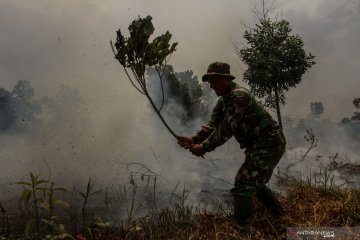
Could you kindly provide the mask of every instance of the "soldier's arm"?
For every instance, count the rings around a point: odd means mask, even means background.
[[[191,137],[194,141],[195,145],[201,143],[210,136],[210,135],[222,121],[224,117],[223,108],[224,103],[221,97],[215,106],[212,112],[211,117],[208,123],[202,126],[201,130],[196,134]]]
[[[235,131],[238,127],[244,115],[246,108],[250,105],[252,100],[249,94],[239,90],[233,94],[229,100],[228,106],[228,110],[223,120],[209,136],[202,142],[203,150],[207,152],[214,150],[217,147],[223,144],[230,138],[233,136]]]

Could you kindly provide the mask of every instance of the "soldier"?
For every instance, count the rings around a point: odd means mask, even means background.
[[[235,179],[234,188],[230,191],[234,198],[234,216],[236,221],[240,224],[247,224],[253,213],[253,196],[255,196],[272,215],[278,217],[283,215],[284,211],[281,204],[270,189],[265,185],[269,180],[275,167],[281,158],[284,152],[286,142],[282,132],[278,125],[260,103],[255,100],[248,90],[233,82],[234,76],[230,74],[230,65],[220,62],[216,62],[209,65],[207,72],[202,78],[203,82],[208,82],[219,98],[217,103],[214,108],[210,119],[197,134],[191,137],[181,136],[178,137],[178,142],[183,148],[188,149],[196,156],[202,156],[207,152],[213,151],[217,147],[223,144],[233,135],[239,144],[241,149],[245,149],[245,161],[238,171]]]

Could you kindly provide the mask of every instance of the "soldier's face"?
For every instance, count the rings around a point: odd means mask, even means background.
[[[230,79],[219,76],[215,76],[211,78],[208,81],[210,85],[210,88],[214,90],[217,96],[222,96],[226,94],[228,92],[231,81]]]

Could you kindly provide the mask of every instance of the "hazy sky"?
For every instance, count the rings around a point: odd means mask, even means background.
[[[136,101],[144,101],[130,85],[124,77],[121,66],[113,59],[108,40],[115,38],[115,32],[119,27],[124,31],[132,20],[139,16],[152,15],[157,35],[167,30],[173,34],[173,41],[179,42],[178,49],[173,55],[170,62],[178,72],[191,68],[199,77],[205,72],[209,63],[218,60],[229,62],[238,82],[241,82],[243,65],[232,48],[232,41],[242,41],[242,35],[245,29],[240,23],[240,20],[253,27],[254,21],[252,10],[255,0],[234,0],[220,1],[214,0],[186,1],[144,0],[140,1],[110,0],[74,0],[70,1],[64,0],[51,1],[39,0],[24,1],[16,0],[0,0],[0,85],[10,90],[19,79],[29,80],[39,96],[53,93],[63,84],[77,88],[83,97],[101,106],[110,102],[121,101],[125,98]],[[353,112],[352,99],[359,96],[360,51],[358,45],[360,37],[360,2],[356,0],[304,0],[300,1],[290,0],[278,0],[275,4],[279,13],[291,23],[293,30],[303,38],[306,50],[316,56],[317,64],[304,76],[301,84],[287,94],[288,102],[282,112],[298,117],[303,117],[307,115],[311,101],[322,101],[325,107],[324,116],[338,121],[345,116],[351,116]]]

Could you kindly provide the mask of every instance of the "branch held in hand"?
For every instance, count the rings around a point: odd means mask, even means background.
[[[169,43],[172,35],[167,31],[163,34],[154,38],[151,43],[149,40],[150,36],[154,33],[154,27],[151,21],[152,17],[148,16],[145,18],[139,18],[133,21],[129,26],[130,37],[124,37],[120,29],[116,32],[117,34],[116,43],[110,42],[115,57],[123,67],[126,74],[132,85],[142,94],[146,96],[158,116],[163,123],[174,137],[177,138],[177,136],[166,122],[160,112],[163,102],[159,108],[157,107],[149,94],[147,87],[145,75],[147,68],[152,66],[157,69],[161,69],[165,66],[170,54],[176,50],[177,43]],[[159,71],[157,71],[162,86],[163,76]],[[164,93],[163,86],[161,90],[162,94],[162,99],[164,99]],[[129,73],[130,71],[132,74],[132,78]]]

